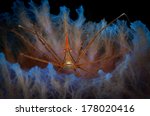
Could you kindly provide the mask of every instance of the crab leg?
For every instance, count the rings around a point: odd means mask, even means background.
[[[89,71],[81,67],[77,67],[80,69],[90,74],[96,75],[95,74],[95,73]]]
[[[61,62],[59,58],[55,52],[52,48],[50,44],[48,44],[46,40],[42,37],[35,31],[33,31],[24,27],[20,25],[17,26],[23,29],[28,31],[37,36],[38,39],[44,46],[48,51],[49,52],[50,52],[55,59],[56,60],[58,60],[56,61],[60,63]]]
[[[76,62],[80,62],[79,61],[86,53],[89,48],[98,36],[100,33],[113,23],[118,19],[123,16],[125,15],[126,17],[126,14],[124,13],[122,14],[113,20],[108,24],[98,31],[96,33],[92,38],[93,39],[90,39],[89,43],[87,45],[84,49],[82,49],[76,61]]]
[[[38,61],[39,62],[48,64],[49,62],[46,60],[41,59],[30,56],[23,53],[20,53],[21,56],[31,59],[35,61]],[[52,62],[51,63],[56,66],[61,66],[59,64]]]
[[[95,64],[102,61],[104,62],[105,60],[109,58],[112,59],[119,56],[120,54],[113,56],[108,56],[110,57],[106,56],[102,58],[100,58],[95,61],[88,62],[80,64],[77,64],[77,66],[82,66],[90,64]]]
[[[23,36],[18,32],[16,30],[12,29],[11,32],[15,33],[16,35],[20,37],[19,39],[28,45],[37,52],[43,55],[49,59],[50,60],[52,60],[47,54],[43,53],[40,49],[36,48],[29,42],[23,37],[25,36]]]

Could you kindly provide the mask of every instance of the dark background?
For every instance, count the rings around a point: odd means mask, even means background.
[[[126,13],[130,20],[132,22],[136,20],[140,20],[145,24],[146,24],[149,29],[150,25],[150,17],[149,13],[150,9],[149,3],[148,3],[144,0],[135,0],[137,1],[129,0],[131,1],[127,0],[49,0],[50,5],[51,9],[51,13],[56,14],[60,13],[59,12],[59,7],[64,5],[70,9],[71,11],[70,17],[73,19],[77,19],[77,15],[75,9],[82,5],[84,9],[84,14],[87,20],[85,21],[91,21],[98,22],[102,19],[105,18],[108,22],[112,20],[118,16],[123,13]],[[12,11],[11,8],[15,0],[0,0],[0,13],[6,12],[6,11],[10,12]],[[41,0],[33,0],[35,3],[40,4]],[[30,0],[24,0],[26,6],[27,5],[28,7],[28,1]]]

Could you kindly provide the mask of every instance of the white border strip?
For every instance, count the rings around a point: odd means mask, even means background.
[[[134,116],[146,114],[146,115],[150,114],[150,100],[148,99],[55,99],[51,100],[47,99],[0,99],[0,115],[3,116],[27,116],[64,116],[88,116],[112,116]],[[72,112],[49,112],[48,108],[46,111],[48,112],[46,112],[16,112],[16,106],[18,110],[19,105],[20,106],[23,107],[35,107],[35,106],[42,107],[51,107],[56,106],[54,107],[62,107],[60,108],[66,107],[71,107]],[[117,106],[117,107],[121,105],[123,109],[121,113],[120,110],[118,110],[114,112],[105,112],[107,108],[109,107],[105,105],[110,105],[110,107],[112,107],[113,111],[115,110],[115,106]],[[128,107],[128,109],[127,107],[128,112],[123,112],[126,110],[124,106],[126,105]],[[104,112],[98,111],[96,110],[103,110],[103,106],[105,107],[105,111]],[[67,111],[66,110],[67,108],[63,110]],[[35,108],[34,109],[34,111],[35,111]],[[59,108],[57,109],[60,110]],[[40,110],[43,111],[45,110]],[[96,112],[93,111],[95,110]],[[82,112],[85,111],[87,112]],[[91,106],[92,104],[92,108]]]

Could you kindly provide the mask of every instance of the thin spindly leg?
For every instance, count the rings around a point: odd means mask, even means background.
[[[24,27],[20,25],[18,25],[19,27],[23,29],[32,33],[32,34],[37,36],[37,38],[44,46],[48,51],[48,52],[52,53],[51,54],[57,62],[61,63],[61,60],[60,59],[52,48],[51,45],[47,43],[47,42],[43,37],[39,35],[37,31],[36,32],[34,28],[34,31],[30,29]]]
[[[24,38],[25,37],[20,34],[20,33],[13,29],[13,30],[10,31],[14,33],[18,36],[20,36],[18,38],[22,41],[27,45],[28,45],[33,49],[40,54],[44,56],[50,60],[54,61],[52,60],[54,59],[52,59],[46,54],[39,49],[34,47],[31,43]]]
[[[37,58],[33,57],[29,55],[23,54],[25,53],[20,53],[20,55],[26,58],[36,61],[47,64],[50,62],[49,61]],[[52,62],[49,63],[51,63],[55,66],[61,66],[59,64]]]
[[[120,56],[120,54],[112,56],[106,56],[102,58],[98,58],[97,60],[93,61],[85,62],[87,63],[77,64],[77,66],[80,66],[78,67],[91,64],[95,64],[100,62],[104,62],[108,59],[110,59],[110,60],[116,57]]]
[[[56,71],[59,73],[63,70],[62,67],[58,67],[60,68]]]
[[[77,67],[80,69],[90,74],[95,75],[96,75],[96,74],[85,69],[81,67]]]
[[[95,34],[90,40],[85,48],[81,50],[81,51],[76,61],[76,62],[80,62],[79,61],[83,56],[84,58],[84,56],[89,48],[98,36],[99,34],[113,23],[120,18],[125,15],[126,17],[126,14],[124,13],[122,14],[113,20],[105,26],[95,33]]]
[[[56,61],[60,63],[61,61],[57,54],[56,53],[52,48],[46,41],[43,37],[41,37],[36,31],[36,35],[39,40],[39,42],[40,40],[43,45],[44,45],[48,52],[50,52],[52,55],[56,60]]]

